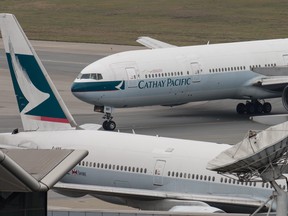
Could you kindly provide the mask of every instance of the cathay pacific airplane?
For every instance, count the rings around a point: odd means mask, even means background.
[[[200,212],[250,212],[264,204],[264,210],[269,209],[270,205],[275,211],[275,204],[264,202],[274,192],[268,183],[256,182],[241,182],[226,177],[206,169],[207,163],[221,152],[227,149],[230,145],[141,135],[109,132],[98,130],[89,130],[77,125],[56,89],[37,55],[16,19],[12,14],[0,14],[0,24],[3,41],[24,130],[23,132],[4,133],[0,135],[1,148],[71,149],[85,149],[89,151],[89,155],[64,177],[61,182],[56,185],[54,189],[60,193],[70,196],[81,196],[88,194],[109,202],[126,205],[145,210],[166,210],[175,209],[179,211]]]
[[[246,100],[246,103],[239,103],[236,109],[239,114],[270,113],[272,108],[271,104],[263,99],[282,97],[284,107],[288,110],[288,87],[288,76],[284,76],[274,69],[288,65],[288,39],[283,39],[217,44],[211,44],[195,46],[178,47],[147,37],[142,37],[136,40],[152,50],[146,50],[130,51],[119,53],[100,59],[84,68],[74,82],[71,89],[74,95],[81,100],[95,106],[93,110],[105,113],[104,118],[103,128],[107,130],[114,130],[116,125],[112,118],[113,108],[120,108],[157,105],[174,106],[196,101],[202,101],[224,99],[237,99]]]

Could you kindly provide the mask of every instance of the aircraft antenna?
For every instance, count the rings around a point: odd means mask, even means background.
[[[239,143],[221,153],[207,164],[207,169],[218,172],[219,174],[232,175],[237,177],[240,182],[254,181],[256,179],[261,180],[265,183],[270,183],[274,191],[271,197],[256,210],[255,214],[269,202],[270,202],[268,213],[270,213],[274,200],[276,203],[276,216],[286,216],[288,208],[287,205],[287,197],[288,193],[275,181],[279,179],[285,179],[287,188],[287,179],[283,174],[288,170],[288,122],[284,122],[284,123],[271,127],[261,132],[249,131],[247,136]]]

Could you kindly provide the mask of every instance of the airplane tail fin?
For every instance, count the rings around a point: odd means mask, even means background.
[[[0,26],[7,59],[11,75],[15,93],[19,109],[24,130],[26,131],[41,130],[55,130],[70,129],[78,126],[77,125],[51,80],[48,74],[32,46],[14,15],[10,14],[0,14]]]

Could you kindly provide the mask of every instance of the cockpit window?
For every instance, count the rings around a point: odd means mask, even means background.
[[[90,78],[93,79],[98,80],[102,80],[103,79],[102,74],[96,73],[92,73],[94,74],[91,74]]]
[[[90,74],[82,74],[81,78],[79,79],[90,79]]]
[[[102,74],[98,73],[92,73],[88,74],[79,74],[78,78],[81,79],[91,79],[98,80],[102,80],[103,78]]]
[[[97,74],[92,74],[91,73],[90,78],[93,79],[97,80],[96,77],[97,79]]]

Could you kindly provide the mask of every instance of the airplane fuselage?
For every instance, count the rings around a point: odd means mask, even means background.
[[[204,142],[138,135],[91,130],[91,125],[78,126],[67,108],[35,51],[15,18],[12,14],[0,14],[0,27],[13,84],[24,131],[19,133],[16,129],[12,134],[0,134],[0,147],[38,149],[84,149],[89,151],[89,155],[63,178],[62,182],[53,187],[67,195],[74,196],[89,194],[111,202],[129,205],[143,209],[167,210],[173,207],[179,207],[190,204],[190,211],[194,212],[192,208],[200,204],[206,208],[208,203],[210,212],[221,209],[228,212],[250,212],[259,206],[272,194],[272,190],[267,183],[253,182],[239,182],[233,179],[222,176],[206,169],[207,163],[229,147],[229,145]],[[252,56],[247,54],[245,47],[260,49],[259,58],[254,58],[263,65],[266,57],[284,55],[277,41],[266,43],[261,42],[243,43],[241,47],[237,43],[228,45],[225,50],[222,45],[174,49],[174,48],[155,51],[127,52],[102,59],[96,64],[91,67],[89,73],[81,74],[80,80],[75,85],[75,89],[82,86],[86,92],[95,91],[103,96],[99,98],[100,104],[106,94],[118,103],[124,100],[118,97],[127,90],[132,98],[139,99],[132,93],[147,96],[144,91],[148,91],[163,104],[169,104],[166,95],[186,95],[185,90],[190,93],[189,97],[195,97],[192,87],[196,88],[203,83],[215,82],[212,86],[224,85],[231,90],[235,85],[239,85],[238,81],[255,79],[256,75],[248,69],[242,58],[253,62]],[[222,79],[227,79],[218,62],[230,64],[226,65],[227,69],[222,68],[229,76],[239,69],[245,73],[230,84],[224,83]],[[267,66],[282,64],[278,58],[269,58],[272,62]],[[206,51],[213,51],[207,53],[216,59],[212,62],[208,61]],[[103,125],[107,128],[113,128],[110,119]],[[210,81],[208,70],[215,77]],[[184,102],[173,98],[172,103]],[[212,90],[206,85],[206,90],[212,94]],[[133,100],[124,98],[126,104]],[[282,46],[286,45],[286,40],[282,40]],[[226,63],[224,56],[229,59]],[[220,94],[215,91],[218,98]],[[275,203],[271,208],[275,209]],[[219,88],[220,92],[224,90]]]
[[[99,106],[124,107],[132,107],[154,105],[177,105],[195,101],[199,101],[223,99],[244,99],[248,100],[280,97],[283,91],[272,91],[255,85],[256,81],[266,76],[252,71],[256,68],[270,68],[288,65],[288,39],[278,39],[272,40],[207,45],[132,51],[125,52],[112,55],[99,60],[86,67],[74,82],[72,88],[73,94],[80,99],[88,103]],[[101,74],[101,76],[96,78],[90,74]]]
[[[272,190],[268,184],[259,183],[245,183],[230,179],[206,169],[207,163],[221,152],[230,147],[230,145],[158,137],[154,137],[139,135],[130,136],[129,142],[124,141],[127,135],[122,133],[113,133],[113,136],[107,136],[107,132],[100,131],[72,130],[67,131],[41,132],[24,132],[16,134],[0,134],[0,142],[9,145],[25,148],[54,149],[85,149],[89,151],[89,155],[61,180],[64,182],[69,183],[108,187],[146,190],[151,193],[164,192],[171,193],[175,193],[175,199],[169,202],[164,199],[143,199],[133,197],[133,193],[129,195],[122,197],[101,196],[101,194],[90,194],[96,197],[115,203],[129,205],[133,207],[150,210],[168,210],[175,205],[175,202],[186,203],[193,196],[195,200],[201,200],[219,208],[231,212],[238,212],[251,211],[251,203],[245,202],[245,198],[263,201],[272,194]],[[227,204],[229,197],[237,198],[244,201],[241,203],[233,203]],[[85,195],[80,192],[78,193],[67,193],[66,195],[72,196]],[[222,199],[227,203],[223,204]],[[183,197],[183,192],[187,197]],[[177,194],[182,194],[178,198]],[[212,202],[209,197],[213,197]],[[219,199],[219,203],[214,201]]]

